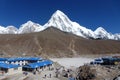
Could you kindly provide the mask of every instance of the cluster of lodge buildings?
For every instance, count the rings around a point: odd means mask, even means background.
[[[89,63],[91,64],[95,64],[108,65],[116,65],[120,64],[120,56],[105,56],[107,57],[103,57],[94,59],[95,60]]]
[[[49,60],[43,59],[39,57],[15,57],[13,58],[0,58],[0,71],[3,75],[5,73],[9,74],[13,74],[24,71],[33,71],[31,72],[36,71],[42,71],[48,69],[50,69],[52,66],[53,62]]]

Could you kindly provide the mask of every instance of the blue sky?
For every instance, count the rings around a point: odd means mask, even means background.
[[[34,22],[38,23],[42,25],[46,23],[50,18],[53,13],[57,10],[60,10],[66,14],[72,21],[76,21],[77,22],[81,25],[91,29],[94,30],[98,27],[101,26],[105,28],[108,32],[116,33],[120,33],[120,0],[0,0],[0,25],[4,26],[13,25],[17,27],[18,27],[22,24],[30,20]]]

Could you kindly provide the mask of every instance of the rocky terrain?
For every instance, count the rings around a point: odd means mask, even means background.
[[[87,39],[74,35],[70,33],[63,32],[55,28],[51,27],[41,32],[32,33],[22,34],[1,34],[0,37],[0,56],[25,56],[29,55],[34,56],[41,56],[58,57],[72,57],[80,55],[85,55],[92,54],[96,55],[96,54],[100,55],[105,54],[119,54],[120,52],[120,41],[112,40],[97,40]]]
[[[120,74],[120,65],[112,66],[111,65],[107,66],[95,65],[85,65],[80,67],[79,67],[77,75],[77,80],[115,80],[115,78],[117,78]]]

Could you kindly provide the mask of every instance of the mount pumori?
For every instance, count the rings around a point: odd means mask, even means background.
[[[37,23],[35,23],[31,21],[29,21],[21,25],[19,29],[15,28],[17,27],[12,26],[8,26],[6,27],[0,26],[0,34],[21,34],[35,32],[39,32],[44,30],[49,27],[54,27],[61,30],[62,31],[74,34],[78,36],[79,36],[89,39],[109,39],[116,40],[120,40],[120,34],[114,34],[107,32],[104,28],[100,27],[99,27],[94,31],[90,30],[92,29],[87,29],[87,28],[80,25],[76,22],[71,21],[68,17],[68,16],[63,13],[62,11],[58,10],[51,16],[51,17],[48,22],[44,25],[41,25]]]

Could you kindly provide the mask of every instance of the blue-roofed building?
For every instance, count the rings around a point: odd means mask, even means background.
[[[75,80],[75,78],[69,78],[69,80]]]
[[[0,71],[4,71],[3,72],[8,74],[12,74],[20,72],[22,72],[22,67],[18,65],[13,64],[1,63],[0,64]]]
[[[0,58],[0,63],[5,63],[7,60],[7,58]]]
[[[6,63],[13,64],[21,65],[21,66],[25,65],[29,63],[32,63],[37,62],[42,60],[42,58],[38,57],[19,57],[17,58],[8,58]]]
[[[23,70],[24,71],[32,71],[41,70],[50,69],[51,65],[52,67],[53,62],[52,61],[43,59],[39,57],[13,57],[11,58],[0,58],[0,70],[6,72],[4,73],[8,73],[15,70],[22,71]],[[21,68],[22,66],[22,70],[19,69],[21,69]]]
[[[23,70],[28,71],[35,71],[40,70],[38,71],[42,70],[41,71],[46,69],[50,69],[51,65],[52,67],[53,62],[49,60],[44,60],[39,62],[33,63],[31,63],[27,65],[23,66]]]
[[[8,58],[0,58],[0,61],[7,61]]]
[[[28,57],[24,59],[27,61],[29,62],[27,63],[32,63],[37,62],[43,60],[42,58],[38,57]]]

